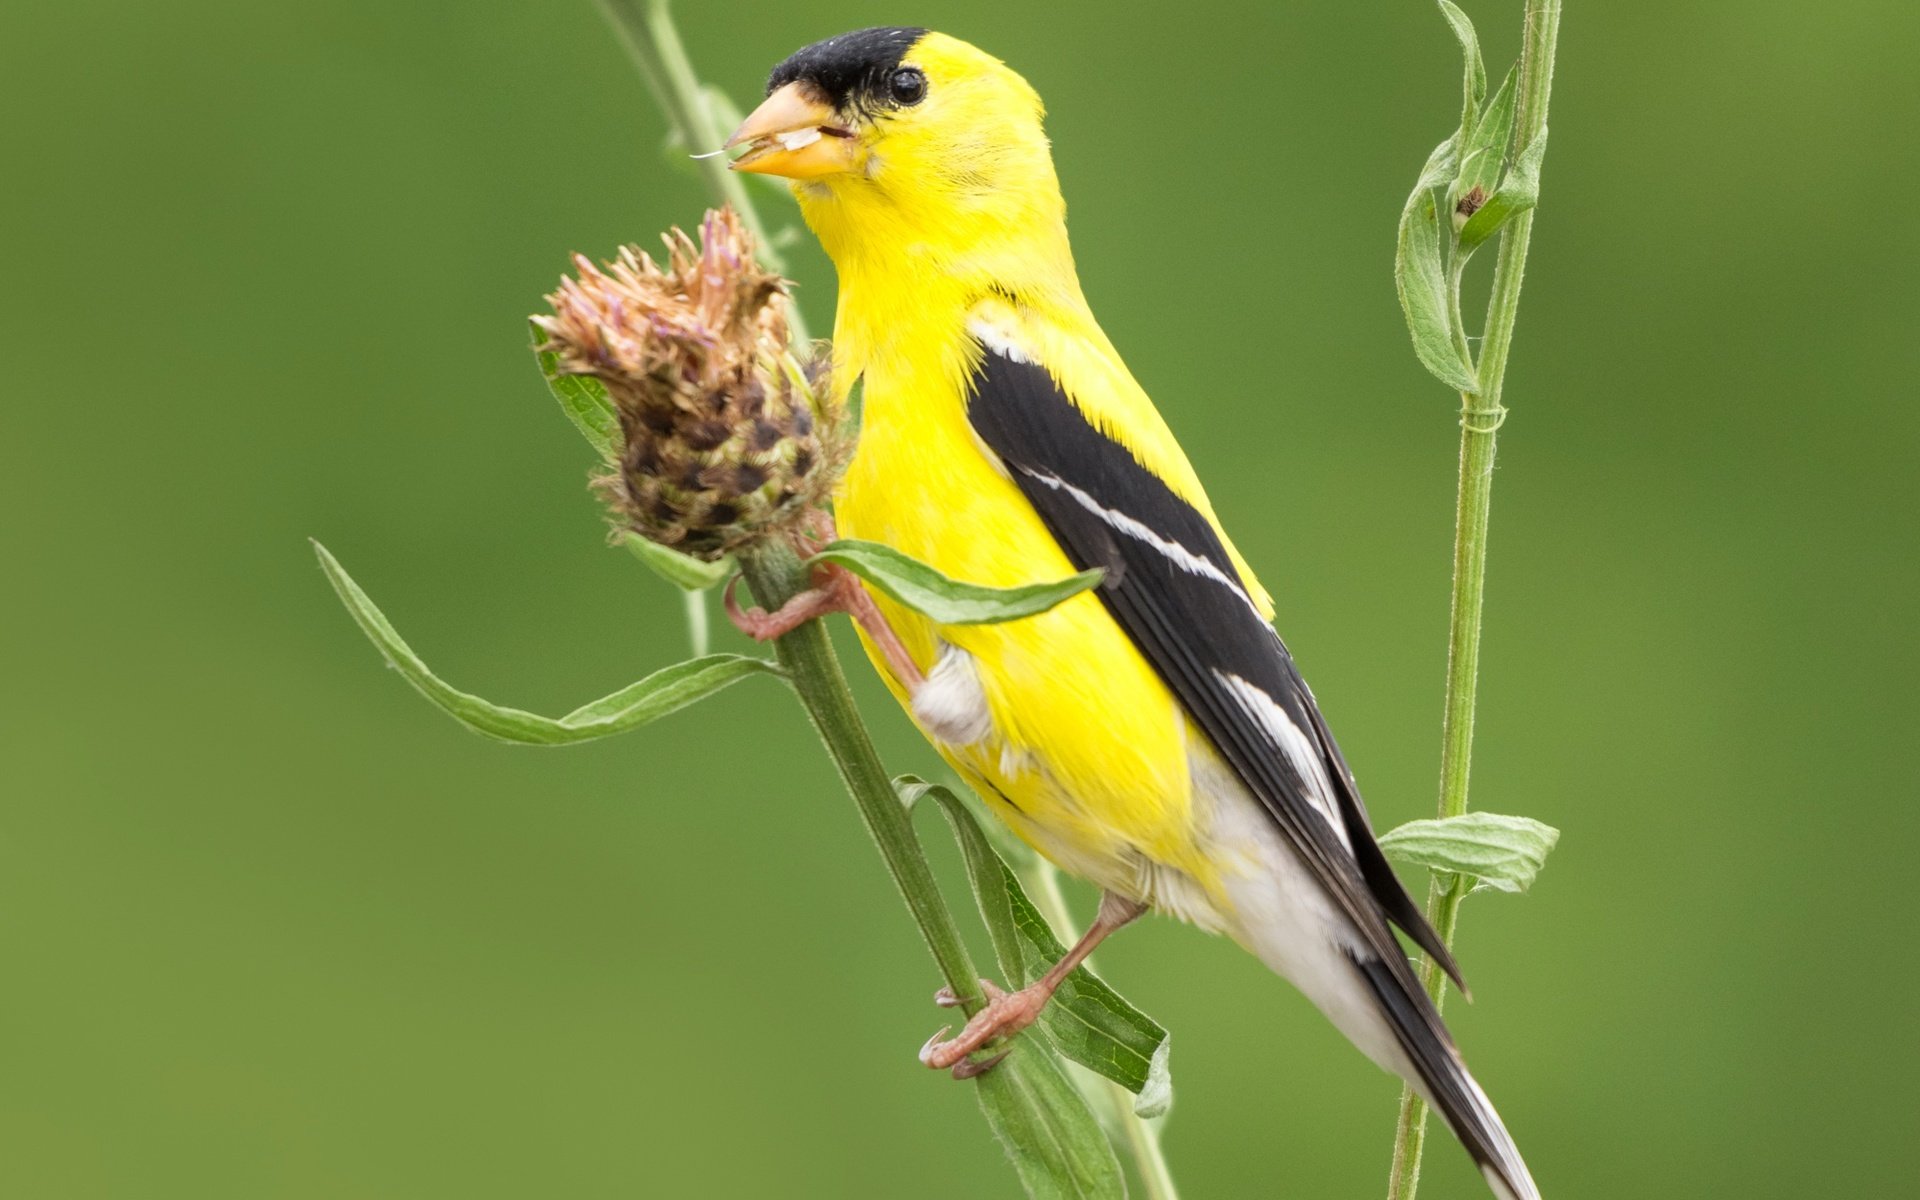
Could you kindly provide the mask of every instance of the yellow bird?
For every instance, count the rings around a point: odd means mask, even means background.
[[[1059,982],[1105,935],[1151,907],[1228,935],[1300,989],[1369,1058],[1408,1081],[1434,1104],[1504,1200],[1537,1200],[1537,1188],[1494,1108],[1467,1070],[1388,924],[1395,923],[1459,979],[1450,955],[1384,860],[1353,778],[1289,654],[1270,625],[1271,602],[1227,537],[1187,457],[1092,315],[1077,278],[1038,96],[1021,76],[974,46],[922,28],[876,28],[841,35],[802,49],[772,71],[767,97],[728,144],[746,148],[735,169],[785,176],[840,277],[832,361],[838,390],[863,383],[863,431],[835,507],[840,533],[886,544],[964,581],[1011,587],[1102,566],[1103,584],[1041,615],[1008,624],[945,626],[842,581],[744,625],[764,637],[834,606],[855,610],[870,655],[921,730],[1007,824],[1055,864],[1105,890],[1097,922],[1053,973],[1018,993],[999,992],[958,1038],[928,1043],[927,1064],[975,1073],[974,1050],[1031,1022]]]

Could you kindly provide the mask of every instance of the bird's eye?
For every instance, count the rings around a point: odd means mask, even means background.
[[[909,106],[917,104],[925,97],[927,90],[927,81],[923,72],[916,68],[906,67],[893,72],[889,82],[890,95],[894,102],[902,106]]]

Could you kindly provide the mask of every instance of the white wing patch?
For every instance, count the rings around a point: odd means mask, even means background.
[[[1300,781],[1302,794],[1319,814],[1325,818],[1340,841],[1351,851],[1351,845],[1339,808],[1324,752],[1316,739],[1296,724],[1287,713],[1267,692],[1237,675],[1217,670],[1213,674],[1230,692],[1246,714],[1271,737]]]
[[[1103,505],[1090,493],[1053,475],[1028,469],[1026,473],[1037,482],[1053,490],[1061,491],[1117,532],[1147,544],[1186,573],[1211,580],[1225,586],[1265,623],[1238,580],[1231,577],[1210,561],[1177,542],[1164,537],[1147,524],[1127,514]]]
[[[1026,349],[1018,344],[1011,333],[981,317],[975,316],[968,322],[967,331],[991,352],[1017,363],[1031,363],[1033,359]]]

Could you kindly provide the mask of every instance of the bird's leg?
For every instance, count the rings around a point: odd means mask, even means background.
[[[1007,1050],[983,1062],[968,1061],[968,1056],[996,1038],[1013,1035],[1034,1022],[1061,984],[1107,936],[1129,923],[1144,912],[1147,905],[1106,891],[1095,920],[1078,942],[1039,981],[1011,994],[984,979],[980,981],[989,1003],[971,1018],[958,1036],[942,1042],[948,1028],[943,1028],[920,1050],[920,1062],[933,1069],[950,1069],[955,1079],[966,1079],[983,1073],[1005,1057]],[[935,997],[936,1004],[951,1008],[959,1002],[945,987]]]
[[[893,674],[911,696],[925,681],[922,673],[857,577],[837,564],[820,564],[813,569],[814,586],[795,595],[772,614],[760,608],[742,609],[733,593],[740,577],[730,580],[723,591],[723,606],[732,624],[757,641],[771,641],[809,621],[834,612],[846,612],[865,630]]]
[[[810,514],[807,521],[807,530],[801,535],[799,548],[804,555],[815,554],[835,540],[837,533],[835,522],[831,513],[824,509],[815,508]]]

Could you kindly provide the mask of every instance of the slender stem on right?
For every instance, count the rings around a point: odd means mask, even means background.
[[[1507,412],[1501,402],[1505,370],[1514,329],[1534,214],[1531,208],[1515,217],[1501,235],[1477,377],[1478,391],[1463,394],[1452,601],[1439,811],[1442,818],[1462,815],[1467,807],[1481,634],[1491,491],[1498,429]],[[1527,0],[1513,157],[1545,133],[1561,0]],[[1409,1087],[1402,1091],[1388,1200],[1413,1200],[1417,1192],[1428,1115],[1426,1103]],[[1451,946],[1468,881],[1451,875],[1436,875],[1430,887],[1429,916],[1440,938]],[[1446,976],[1430,957],[1421,964],[1421,979],[1437,1009],[1444,1003]]]
[[[1179,1200],[1178,1191],[1161,1146],[1158,1128],[1133,1112],[1134,1095],[1121,1085],[1102,1077],[1099,1081],[1105,1104],[1122,1133],[1129,1153],[1139,1174],[1146,1200]]]

